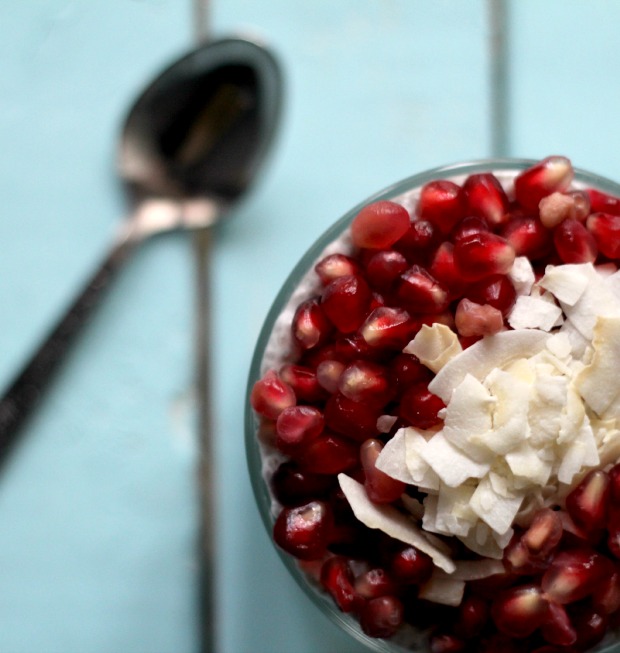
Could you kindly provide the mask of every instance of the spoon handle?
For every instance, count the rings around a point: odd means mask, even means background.
[[[65,314],[64,314],[26,364],[9,385],[4,395],[0,400],[0,464],[4,461],[16,439],[19,428],[35,407],[49,382],[58,368],[70,346],[100,300],[115,274],[127,258],[135,243],[131,238],[122,238],[116,241],[100,266]]]

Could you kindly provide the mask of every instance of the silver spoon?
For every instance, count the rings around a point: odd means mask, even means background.
[[[281,109],[282,81],[279,66],[270,52],[256,42],[240,38],[226,38],[206,42],[164,70],[139,97],[127,116],[120,139],[119,171],[128,188],[133,210],[123,223],[102,264],[66,313],[8,387],[0,403],[0,462],[16,439],[18,428],[33,409],[73,341],[117,271],[137,244],[154,235],[178,229],[205,229],[223,219],[247,190],[261,166],[274,137]]]

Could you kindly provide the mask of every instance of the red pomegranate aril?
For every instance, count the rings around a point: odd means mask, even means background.
[[[555,555],[549,567],[542,578],[541,586],[546,595],[560,604],[566,604],[578,601],[590,595],[603,580],[614,571],[611,561],[600,554],[584,546],[583,548],[561,551]]]
[[[398,588],[396,584],[390,575],[384,568],[378,567],[374,567],[359,574],[355,579],[354,587],[357,593],[365,599],[371,599],[396,593]]]
[[[423,382],[427,384],[431,379],[431,371],[424,365],[420,361],[416,356],[412,354],[400,353],[390,361],[388,372],[391,380],[391,384],[394,388],[397,395],[401,395],[406,388],[417,383]]]
[[[327,426],[334,431],[360,442],[377,434],[376,422],[381,413],[380,409],[362,402],[356,402],[337,392],[330,397],[325,406],[324,414]]]
[[[335,475],[353,469],[359,462],[359,454],[358,447],[353,441],[325,432],[296,454],[296,459],[304,471],[319,474]]]
[[[351,234],[354,245],[361,248],[374,249],[385,249],[390,247],[406,233],[410,224],[410,216],[404,207],[394,201],[382,200],[366,206],[356,215],[351,224]]]
[[[489,304],[480,305],[464,297],[457,306],[455,317],[455,325],[459,334],[466,337],[492,335],[504,329],[504,321],[501,311]]]
[[[576,190],[565,193],[574,200],[575,210],[575,218],[579,221],[583,223],[592,211],[590,199],[588,193],[584,190]]]
[[[566,509],[576,526],[589,535],[589,539],[596,541],[600,536],[607,522],[607,518],[611,491],[609,477],[606,472],[599,470],[593,470],[587,474],[569,494],[566,498]]]
[[[356,360],[346,367],[339,379],[338,389],[342,395],[355,402],[363,402],[373,405],[382,407],[388,402],[392,395],[392,391],[390,387],[386,368],[372,361]]]
[[[592,603],[597,612],[609,615],[620,609],[620,571],[615,571],[611,575],[604,579],[594,591],[592,597]]]
[[[620,507],[620,463],[618,463],[609,470],[608,475],[610,482],[610,498],[613,503]]]
[[[401,275],[397,293],[401,300],[406,304],[405,308],[415,313],[422,313],[435,314],[444,312],[449,304],[449,296],[447,290],[424,268],[418,265],[414,265]]]
[[[546,569],[549,564],[549,558],[546,556],[534,554],[530,551],[525,543],[521,534],[515,533],[508,545],[504,550],[503,559],[505,567],[509,572],[523,576],[528,576],[535,575]]]
[[[394,249],[403,254],[410,262],[425,262],[429,257],[437,245],[441,237],[439,230],[428,220],[417,219],[412,222],[408,230],[394,245]]]
[[[396,582],[407,585],[421,585],[428,581],[432,574],[434,567],[432,559],[426,554],[412,546],[402,545],[398,545],[389,555],[388,568]]]
[[[466,180],[463,186],[463,190],[469,214],[485,219],[491,226],[505,223],[508,217],[509,200],[499,180],[491,173],[471,174]]]
[[[341,333],[351,333],[356,331],[365,320],[372,298],[372,293],[366,282],[361,277],[353,275],[348,275],[335,279],[326,286],[322,294],[321,305],[328,318]]]
[[[517,256],[526,256],[532,261],[536,261],[547,256],[550,252],[553,245],[552,240],[552,233],[537,218],[531,217],[518,217],[510,220],[504,227],[501,234],[513,247]]]
[[[387,595],[368,600],[364,603],[360,611],[360,625],[364,633],[371,637],[382,638],[387,638],[392,637],[403,623],[404,608],[400,599],[392,595]]]
[[[562,156],[551,156],[546,158],[525,170],[514,178],[514,187],[516,199],[523,207],[531,211],[537,211],[541,200],[555,191],[566,191],[574,178],[574,171],[570,160]]]
[[[302,402],[313,403],[317,402],[325,398],[326,394],[319,384],[317,379],[316,372],[312,369],[304,366],[293,364],[285,364],[280,370],[280,378],[292,388],[298,401]]]
[[[320,386],[327,392],[331,394],[338,390],[340,379],[346,367],[345,363],[338,360],[328,359],[320,362],[317,367],[316,372],[317,380]]]
[[[403,254],[395,250],[381,250],[373,254],[373,255],[368,261],[365,268],[366,272],[366,278],[371,287],[382,292],[390,291],[396,281],[403,272],[409,267],[409,263]]]
[[[581,652],[594,646],[602,640],[607,630],[608,622],[607,615],[598,612],[595,608],[587,606],[581,606],[570,615],[577,635],[577,639],[575,645]]]
[[[590,206],[591,212],[602,212],[620,216],[620,198],[596,189],[590,188],[585,191],[590,201]]]
[[[547,508],[543,508],[536,512],[528,528],[522,536],[522,540],[529,553],[539,559],[545,559],[554,552],[562,539],[563,531],[562,521],[557,511]]]
[[[316,438],[323,431],[324,419],[320,410],[315,407],[304,405],[296,405],[284,409],[277,418],[276,425],[276,446],[284,453],[292,453],[299,447],[307,444]]]
[[[448,241],[444,241],[437,249],[430,264],[429,269],[430,274],[441,283],[447,290],[451,298],[460,297],[465,286],[465,283],[460,272],[457,268],[454,258],[454,245]]]
[[[433,634],[430,638],[429,643],[430,653],[460,653],[466,649],[466,643],[458,637],[451,634],[446,633],[442,634]]]
[[[549,606],[547,618],[541,626],[541,633],[547,642],[561,646],[569,646],[575,643],[577,639],[577,635],[575,630],[564,607],[556,603],[551,602]]]
[[[320,580],[322,586],[331,595],[339,609],[343,612],[350,612],[358,608],[362,600],[354,588],[354,577],[348,560],[341,556],[334,556],[327,559],[322,566]]]
[[[423,186],[421,190],[419,200],[416,206],[416,214],[421,218],[427,220],[433,224],[444,234],[449,233],[456,223],[465,217],[466,207],[461,187],[449,180],[434,180]]]
[[[512,283],[508,277],[504,275],[494,275],[486,279],[471,284],[465,289],[464,294],[466,298],[474,302],[482,305],[487,304],[501,311],[504,317],[510,312],[516,300],[516,291]]]
[[[540,221],[547,229],[552,229],[566,219],[577,219],[577,214],[575,198],[567,193],[555,192],[542,199],[539,204],[539,215]]]
[[[298,559],[307,560],[316,560],[325,555],[329,536],[333,521],[330,507],[323,501],[312,501],[303,505],[283,508],[275,521],[273,533],[274,541],[284,550]]]
[[[369,346],[384,349],[394,349],[399,350],[404,348],[415,334],[416,323],[404,308],[383,306],[375,309],[370,313],[360,329],[360,335]]]
[[[454,227],[450,235],[450,239],[452,243],[456,243],[461,240],[476,234],[490,232],[491,230],[487,222],[482,218],[474,216],[467,216]]]
[[[566,219],[553,230],[553,240],[556,251],[563,263],[591,263],[595,261],[598,253],[596,242],[593,236],[583,224],[574,219]]]
[[[365,441],[360,448],[360,458],[365,475],[365,480],[364,484],[367,496],[372,501],[376,503],[391,503],[397,500],[404,492],[406,488],[405,483],[389,476],[375,467],[376,461],[384,446],[378,439],[372,438]]]
[[[490,614],[489,604],[482,598],[475,596],[468,596],[463,600],[458,609],[458,615],[455,622],[454,630],[457,635],[465,639],[470,639],[479,635],[487,624]]]
[[[438,415],[439,411],[445,408],[445,404],[440,398],[429,391],[427,384],[422,382],[411,386],[402,394],[398,409],[398,415],[412,426],[424,430],[429,429],[441,423],[441,419]]]
[[[490,232],[481,232],[459,239],[454,246],[454,258],[456,266],[465,280],[476,281],[497,274],[503,275],[509,272],[516,256],[514,248],[505,238]]]
[[[359,275],[361,271],[359,263],[354,259],[343,254],[335,253],[325,257],[315,265],[315,270],[323,285],[326,285],[335,279],[343,276],[354,275]]]
[[[508,589],[501,593],[493,603],[491,607],[491,615],[499,631],[508,636],[518,638],[524,638],[530,635],[543,624],[547,617],[549,604],[538,585],[527,585]]]
[[[304,349],[310,349],[318,346],[324,343],[333,329],[332,325],[325,315],[324,311],[317,298],[312,298],[301,303],[296,310],[292,322],[292,331],[295,341]]]
[[[296,405],[296,399],[294,391],[289,385],[282,381],[278,374],[275,370],[268,370],[261,379],[256,382],[253,387],[251,392],[250,401],[253,408],[258,414],[271,419],[276,419],[285,408]]]
[[[283,506],[297,506],[308,502],[314,499],[321,499],[325,498],[334,485],[334,481],[330,476],[314,474],[300,468],[297,462],[289,460],[282,463],[274,473],[271,479],[271,485],[274,496]]]
[[[593,236],[599,251],[605,256],[611,259],[620,259],[620,215],[614,215],[607,213],[597,212],[590,215],[586,221],[586,226],[588,230]]]

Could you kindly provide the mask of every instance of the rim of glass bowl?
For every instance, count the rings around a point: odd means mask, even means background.
[[[249,397],[254,382],[260,378],[263,356],[275,322],[303,277],[313,266],[325,248],[343,232],[362,207],[375,201],[395,198],[432,180],[459,177],[482,172],[519,171],[538,163],[539,159],[511,158],[491,158],[456,163],[427,170],[401,180],[377,192],[355,206],[334,223],[308,248],[287,278],[276,297],[266,317],[258,337],[251,364],[245,400],[245,441],[247,462],[253,491],[263,523],[274,547],[288,570],[301,588],[328,618],[350,635],[377,653],[426,653],[422,651],[402,647],[392,640],[370,638],[361,631],[358,620],[340,611],[330,597],[314,585],[300,568],[294,558],[280,549],[273,541],[272,534],[274,519],[272,512],[272,498],[263,474],[260,445],[256,436],[257,422],[250,404]],[[575,181],[620,197],[620,184],[591,172],[575,167]],[[602,653],[610,653],[619,649],[614,643],[605,648],[593,649]]]

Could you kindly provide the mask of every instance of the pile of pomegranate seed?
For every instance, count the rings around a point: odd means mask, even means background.
[[[551,156],[516,175],[510,197],[493,173],[472,174],[460,185],[448,180],[431,181],[421,188],[413,216],[397,202],[379,201],[364,207],[351,223],[352,252],[325,255],[314,267],[322,290],[296,306],[290,333],[297,352],[295,360],[269,370],[254,385],[250,396],[262,445],[281,454],[281,462],[269,480],[272,494],[280,509],[273,530],[274,541],[318,581],[340,610],[357,616],[362,630],[371,637],[389,638],[408,626],[428,631],[430,652],[575,653],[591,648],[620,623],[620,465],[589,471],[556,507],[538,509],[527,526],[517,527],[504,553],[505,572],[468,583],[460,606],[441,605],[419,598],[419,591],[434,571],[431,557],[357,521],[335,477],[343,471],[364,485],[369,500],[405,511],[402,498],[420,499],[420,492],[374,467],[383,446],[402,426],[431,429],[441,423],[442,401],[427,389],[434,374],[404,348],[424,324],[445,323],[457,333],[464,349],[483,337],[511,328],[506,321],[517,295],[509,274],[516,257],[526,256],[539,276],[548,264],[591,263],[617,267],[620,263],[620,200],[595,189],[574,190],[572,163],[565,157]],[[476,559],[476,555],[452,538],[443,538],[460,559]]]

